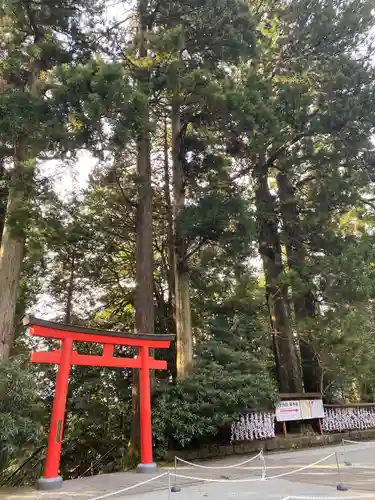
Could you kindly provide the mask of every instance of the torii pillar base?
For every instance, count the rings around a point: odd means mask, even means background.
[[[136,469],[137,474],[138,473],[153,473],[157,471],[157,464],[155,463],[149,463],[145,464],[139,463]]]
[[[37,482],[37,489],[41,491],[49,491],[58,489],[62,488],[63,480],[61,476],[58,476],[54,478],[49,478],[41,477]]]

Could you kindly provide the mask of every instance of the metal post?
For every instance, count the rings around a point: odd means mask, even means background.
[[[338,452],[335,452],[336,463],[337,467],[339,482],[337,485],[337,490],[340,491],[348,491],[348,487],[345,486],[342,481],[341,472],[339,464]]]
[[[345,441],[343,438],[342,440],[343,454],[344,458],[344,462],[346,466],[352,466],[352,462],[347,460],[345,460],[347,456],[346,452]]]
[[[174,484],[170,489],[171,492],[180,492],[181,490],[181,489],[177,484],[177,458],[175,455],[174,472]]]
[[[263,450],[261,450],[261,456],[262,465],[261,478],[264,480],[266,477],[266,469],[265,458],[263,452]]]
[[[171,483],[170,472],[168,469],[168,499],[171,500]]]

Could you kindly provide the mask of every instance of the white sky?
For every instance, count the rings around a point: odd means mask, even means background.
[[[61,161],[51,160],[43,162],[39,167],[39,170],[42,175],[53,181],[53,190],[63,199],[69,199],[72,194],[86,187],[91,173],[97,163],[97,159],[92,156],[89,151],[82,150],[78,152],[78,158],[76,162],[72,163]]]
[[[98,162],[86,149],[78,152],[78,158],[74,164],[61,161],[52,160],[44,162],[39,166],[39,170],[42,175],[53,180],[53,188],[62,200],[67,201],[71,198],[73,194],[77,194],[87,186],[90,174]],[[31,310],[26,312],[42,317],[47,320],[53,320],[61,311],[61,305],[59,306],[49,294],[42,292]]]

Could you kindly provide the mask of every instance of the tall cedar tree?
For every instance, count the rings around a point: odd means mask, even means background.
[[[30,207],[34,189],[34,173],[38,156],[43,152],[54,150],[62,140],[64,131],[60,121],[63,117],[56,115],[51,96],[48,92],[48,75],[55,66],[89,55],[82,12],[86,8],[88,17],[96,12],[96,3],[83,1],[78,3],[67,0],[55,4],[47,0],[35,3],[24,0],[11,1],[2,0],[0,7],[2,22],[1,27],[1,44],[2,60],[0,66],[1,105],[2,113],[0,120],[2,167],[6,163],[10,167],[7,205],[0,252],[0,359],[5,359],[9,356],[15,329],[15,316]]]

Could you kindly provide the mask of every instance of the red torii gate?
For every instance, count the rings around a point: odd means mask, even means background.
[[[149,348],[168,348],[175,335],[171,334],[164,335],[148,334],[130,334],[79,327],[42,320],[28,315],[23,322],[29,329],[30,335],[61,340],[61,349],[48,352],[32,352],[31,361],[37,363],[47,363],[59,365],[56,381],[56,385],[49,433],[47,453],[44,473],[38,482],[38,488],[42,490],[56,489],[62,487],[62,479],[59,475],[59,468],[64,424],[70,367],[74,365],[126,368],[140,368],[140,417],[141,443],[141,462],[137,468],[137,472],[151,472],[156,470],[156,465],[153,461],[152,450],[151,404],[150,395],[150,369],[167,369],[167,362],[155,359],[149,355]],[[73,349],[73,342],[87,342],[103,344],[103,355],[90,355],[80,354]],[[140,356],[132,358],[115,357],[113,352],[115,345],[125,345],[139,348]]]

